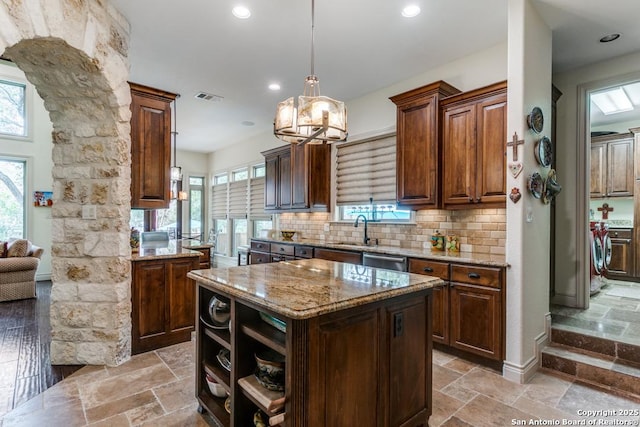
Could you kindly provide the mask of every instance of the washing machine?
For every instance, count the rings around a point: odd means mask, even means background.
[[[600,236],[602,241],[603,251],[603,268],[601,273],[603,285],[607,283],[607,277],[611,260],[612,254],[612,243],[609,231],[609,225],[604,222],[600,222]]]
[[[603,279],[602,272],[604,268],[604,254],[602,242],[601,225],[600,221],[592,221],[590,224],[590,229],[588,233],[589,240],[591,272],[590,277],[590,294],[592,295],[600,291],[603,284]]]

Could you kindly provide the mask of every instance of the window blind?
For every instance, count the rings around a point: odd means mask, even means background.
[[[249,214],[252,219],[259,218],[267,218],[271,216],[265,213],[264,208],[265,200],[264,202],[265,181],[265,177],[261,177],[257,178],[252,178],[250,181],[250,197]]]
[[[375,203],[396,203],[396,136],[392,135],[364,141],[337,146],[337,158],[336,165],[337,205],[347,205],[368,204],[371,197]]]
[[[247,180],[242,180],[240,181],[236,181],[229,183],[229,218],[247,218],[247,208],[248,202],[247,197],[248,195]]]
[[[223,184],[219,184],[212,186],[212,215],[213,219],[227,219],[227,183]]]

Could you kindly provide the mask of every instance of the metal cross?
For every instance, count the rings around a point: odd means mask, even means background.
[[[512,147],[513,151],[513,160],[516,161],[518,160],[518,145],[522,145],[526,142],[523,140],[518,140],[518,138],[517,133],[514,133],[512,142],[507,142],[507,147]]]

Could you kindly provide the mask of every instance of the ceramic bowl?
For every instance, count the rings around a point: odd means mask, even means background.
[[[230,304],[227,302],[225,302],[217,296],[213,296],[210,300],[208,309],[210,319],[214,328],[225,329],[229,327],[230,313]]]
[[[214,396],[219,397],[225,397],[227,394],[223,386],[215,381],[208,373],[206,376],[206,380],[210,391]]]
[[[264,387],[269,390],[276,391],[284,391],[285,377],[285,359],[283,355],[271,350],[266,351],[254,354],[257,365],[255,373],[258,382]]]
[[[283,240],[287,241],[291,241],[296,232],[294,231],[284,231],[284,230],[280,232]]]

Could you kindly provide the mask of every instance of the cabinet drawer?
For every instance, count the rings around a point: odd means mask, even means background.
[[[291,261],[293,261],[295,258],[292,256],[278,255],[275,254],[271,255],[271,262]]]
[[[257,252],[251,252],[250,257],[250,263],[253,264],[270,263],[271,261],[271,255],[267,253]]]
[[[408,269],[410,273],[422,274],[437,277],[444,280],[449,280],[449,263],[428,260],[418,259],[410,259],[409,262],[409,269]]]
[[[630,229],[609,229],[609,234],[612,239],[631,239],[632,237],[632,230]]]
[[[282,244],[272,243],[271,246],[271,253],[275,255],[288,255],[293,256],[294,254],[294,246],[292,245]]]
[[[251,251],[254,252],[252,251],[270,252],[271,248],[271,244],[267,242],[257,241],[253,241],[252,239],[251,244]]]
[[[295,256],[301,258],[312,258],[313,256],[313,247],[309,246],[295,246],[294,251]]]
[[[457,265],[453,264],[451,271],[451,281],[456,282],[466,283],[487,286],[497,288],[501,288],[501,270],[498,268],[494,268],[474,266],[469,266]]]

